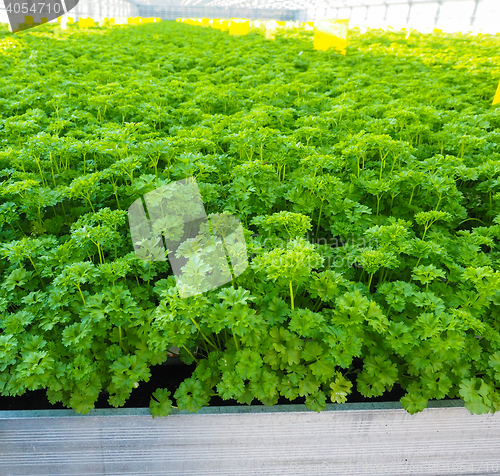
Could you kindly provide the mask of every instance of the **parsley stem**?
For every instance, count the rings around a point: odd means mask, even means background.
[[[89,197],[87,195],[86,198],[89,203],[92,210],[92,212],[96,213],[95,212],[95,209],[94,209],[91,201]]]
[[[229,257],[230,256],[227,245],[224,235],[222,235],[223,245],[224,250],[226,258],[226,260],[228,264],[229,271],[230,271],[233,288],[237,289],[237,286],[235,280],[236,279],[233,267],[231,261]],[[210,221],[209,224],[212,236],[213,234],[212,225]]]
[[[201,330],[201,329],[194,319],[191,316],[190,318],[192,322],[193,322],[197,329],[208,344],[210,344],[213,348],[218,349],[218,347],[210,340],[209,340]]]
[[[413,187],[412,191],[408,205],[411,205],[414,193],[415,190],[417,186]]]
[[[76,283],[76,285],[78,289],[84,305],[86,305],[86,303],[80,287],[79,284]]]
[[[112,183],[113,189],[117,204],[118,208],[121,209],[121,204],[120,206],[119,199],[117,194],[117,190],[116,181],[112,181]]]
[[[19,220],[16,220],[16,222],[23,235],[26,236],[26,234]]]
[[[435,210],[437,211],[440,203],[442,199],[442,197],[440,194],[439,199],[436,206]]]
[[[238,341],[235,334],[233,334],[233,337],[235,344],[237,352],[239,349]]]
[[[322,213],[323,201],[322,199],[321,204],[318,219],[316,231],[316,237],[318,236],[320,224]]]
[[[34,158],[39,170],[41,178],[42,178],[42,185],[48,187],[48,185],[46,181],[39,162],[40,157],[34,156]]]
[[[292,281],[290,281],[289,284],[290,291],[291,303],[291,308],[293,311],[294,307],[294,297],[293,292]]]
[[[391,175],[394,169],[394,167],[396,163],[397,159],[396,155],[394,155],[394,158],[392,166],[390,172]]]
[[[369,276],[368,288],[370,291],[372,281],[374,274],[375,273],[371,273]]]
[[[61,208],[62,208],[65,219],[65,221],[66,225],[70,226],[70,222],[67,216],[64,205],[63,201],[61,201],[60,204],[61,204]]]
[[[184,348],[185,351],[193,358],[196,363],[198,363],[198,361],[190,351],[183,345],[182,348]]]
[[[469,218],[465,220],[464,220],[459,223],[459,225],[467,221],[471,220],[475,220],[483,224],[485,223],[481,220],[476,218]]]
[[[28,256],[28,258],[32,265],[34,269],[36,274],[40,280],[41,283],[43,288],[45,288],[45,286],[41,277],[39,274],[37,269],[31,257],[32,256]]]
[[[430,228],[431,224],[429,224],[429,225],[425,227],[424,232],[422,237],[422,241],[424,241],[427,230]]]

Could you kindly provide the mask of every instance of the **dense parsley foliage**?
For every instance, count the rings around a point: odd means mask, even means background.
[[[138,27],[61,31],[51,24],[14,36],[2,30],[0,40],[0,394],[18,396],[29,390],[46,389],[49,399],[86,413],[104,391],[113,406],[123,405],[134,388],[150,378],[150,366],[166,361],[169,347],[179,347],[184,362],[198,361],[193,375],[176,390],[158,389],[151,398],[152,415],[168,415],[173,405],[195,412],[215,395],[249,404],[256,399],[266,404],[303,396],[309,408],[320,411],[327,401],[345,402],[354,386],[366,397],[381,396],[397,383],[407,391],[401,402],[410,413],[424,409],[429,399],[462,397],[471,412],[481,413],[500,409],[499,235],[500,231],[500,113],[490,105],[500,71],[496,62],[499,38],[372,32],[353,32],[347,56],[313,51],[311,34],[295,31],[268,43],[258,32],[237,38],[212,30],[165,22]],[[208,213],[230,213],[240,218],[246,231],[251,264],[235,283],[185,300],[179,298],[168,262],[143,262],[134,255],[127,223],[127,207],[140,196],[171,181],[196,176]]]

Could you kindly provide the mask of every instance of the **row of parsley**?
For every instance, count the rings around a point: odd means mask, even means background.
[[[375,31],[353,32],[347,57],[314,51],[308,32],[281,33],[275,42],[266,42],[258,33],[233,39],[220,32],[167,22],[143,27],[62,31],[50,24],[15,36],[0,32],[0,276],[0,394],[18,396],[29,390],[46,389],[49,400],[86,412],[93,407],[101,391],[108,392],[110,405],[123,406],[133,389],[150,378],[150,367],[165,361],[169,347],[178,346],[185,363],[196,361],[196,371],[176,389],[158,388],[151,400],[152,415],[167,415],[173,406],[195,412],[215,395],[243,403],[259,400],[271,406],[282,396],[290,400],[302,395],[310,409],[321,411],[327,400],[344,403],[354,386],[367,398],[379,396],[397,384],[407,392],[401,401],[410,413],[424,409],[429,399],[460,397],[475,414],[499,409],[500,355],[498,272],[500,114],[489,106],[499,72],[494,60],[499,40],[491,36],[425,35]],[[126,212],[132,201],[161,185],[193,175],[197,179],[208,212],[235,214],[244,223],[251,263],[235,284],[187,299],[179,299],[168,262],[144,262],[133,254]],[[352,363],[362,361],[361,371]]]

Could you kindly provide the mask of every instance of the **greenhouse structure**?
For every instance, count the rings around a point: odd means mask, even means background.
[[[500,2],[493,0],[308,0],[255,0],[251,1],[239,0],[80,0],[71,13],[75,17],[90,17],[98,21],[107,17],[158,17],[164,20],[174,20],[180,17],[193,18],[246,18],[258,20],[307,21],[326,19],[349,19],[352,25],[381,28],[392,27],[398,28],[409,27],[421,30],[440,29],[447,31],[468,31],[497,32],[500,15]],[[6,6],[0,3],[0,20],[7,21]]]
[[[123,476],[305,476],[500,475],[500,19],[500,0],[44,0],[0,0],[0,476],[118,475]]]

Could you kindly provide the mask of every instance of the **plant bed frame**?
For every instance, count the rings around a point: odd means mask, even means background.
[[[0,474],[5,476],[108,475],[244,476],[257,475],[395,475],[412,474],[448,476],[500,474],[500,414],[471,415],[460,400],[429,402],[429,407],[419,414],[409,415],[397,402],[331,404],[321,413],[312,412],[303,405],[205,407],[194,414],[174,410],[168,417],[152,419],[147,408],[94,410],[83,416],[71,410],[0,411]]]

